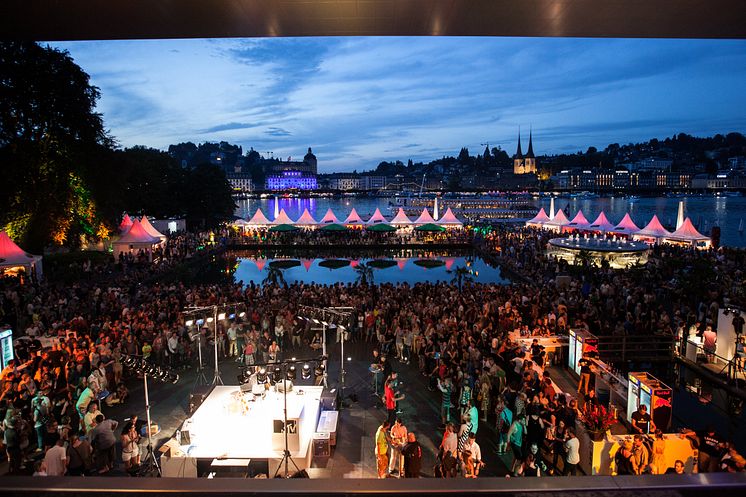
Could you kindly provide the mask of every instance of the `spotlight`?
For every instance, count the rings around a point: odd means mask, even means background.
[[[303,379],[310,379],[311,375],[311,372],[309,364],[304,364],[301,371],[301,375]]]
[[[277,366],[274,368],[273,375],[273,381],[276,383],[282,380],[282,371],[281,367]]]
[[[208,317],[207,320],[208,323],[212,323],[214,321],[213,317]]]
[[[231,313],[233,314],[229,314],[228,319],[232,320],[235,319],[236,315],[235,313]]]
[[[351,357],[347,357],[347,361],[350,362],[352,361],[352,358]]]
[[[221,321],[226,319],[226,314],[224,313],[220,313],[219,315],[218,313],[217,319]]]
[[[239,383],[239,385],[243,385],[249,383],[251,376],[250,370],[247,370],[237,375],[237,379]]]
[[[196,320],[196,324],[199,326],[203,325],[205,323],[205,319],[203,318]]]
[[[242,311],[243,312],[239,313],[239,317],[244,318],[246,316],[246,312]]]
[[[179,374],[174,371],[168,371],[167,376],[167,381],[173,384],[176,384],[179,380]]]
[[[314,373],[317,378],[324,375],[324,369],[323,365],[319,364],[314,370]]]
[[[288,369],[287,374],[286,376],[288,380],[295,380],[297,375],[296,374],[296,367],[293,365]]]
[[[257,382],[260,383],[265,383],[267,380],[267,373],[266,368],[262,367],[257,373]]]
[[[187,320],[185,323],[185,324],[187,327],[191,327],[194,323],[194,320]]]

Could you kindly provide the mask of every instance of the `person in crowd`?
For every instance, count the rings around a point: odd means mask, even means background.
[[[682,432],[685,436],[695,440],[699,451],[698,456],[698,473],[703,473],[716,472],[718,468],[718,464],[722,454],[725,445],[723,440],[716,432],[715,425],[709,425],[703,430],[699,431],[685,430]]]
[[[403,457],[402,449],[407,442],[407,428],[402,422],[400,418],[396,418],[390,430],[391,449],[390,453],[389,472],[391,474],[401,476]]]
[[[633,449],[633,445],[632,441],[624,441],[616,452],[613,459],[617,475],[630,475],[635,474],[634,471],[632,459],[633,455],[632,451]]]
[[[655,431],[655,425],[654,425],[650,415],[647,411],[647,405],[641,404],[636,411],[633,412],[631,418],[631,425],[634,432],[640,434],[648,434],[651,430]]]
[[[565,463],[564,472],[565,476],[575,476],[577,473],[577,466],[580,461],[580,443],[573,428],[569,428],[567,431],[567,438],[564,444],[565,458]]]
[[[119,424],[115,421],[110,419],[104,419],[103,414],[98,414],[95,420],[96,426],[90,431],[90,442],[94,450],[94,456],[99,474],[104,474],[109,472],[113,468],[115,461],[116,439],[114,432]]]
[[[140,440],[140,436],[135,423],[130,423],[125,429],[121,437],[122,456],[122,460],[125,466],[125,470],[129,472],[134,468],[138,467],[140,463],[140,448],[139,444]]]
[[[686,474],[684,462],[680,460],[676,460],[673,467],[669,467],[665,472],[665,474],[676,474],[681,475]]]
[[[513,414],[506,404],[505,399],[501,394],[495,409],[496,417],[497,445],[497,454],[501,455],[506,452],[508,443],[508,434],[513,422]]]
[[[400,451],[404,459],[404,478],[419,478],[421,471],[422,449],[413,432],[409,432],[407,435],[407,442]]]
[[[67,451],[67,466],[68,474],[74,476],[81,476],[88,473],[92,467],[92,448],[88,441],[81,439],[77,433],[72,433],[70,436]]]
[[[375,435],[375,453],[377,464],[377,473],[379,479],[388,477],[388,471],[389,461],[388,457],[389,447],[391,445],[389,432],[390,430],[390,423],[387,418],[378,428]]]
[[[68,462],[67,453],[65,446],[65,442],[61,437],[53,447],[49,448],[46,453],[43,461],[47,476],[62,476],[66,475]]]
[[[396,418],[397,402],[405,398],[405,394],[400,394],[394,390],[394,383],[393,379],[388,379],[385,384],[384,389],[384,404],[386,408],[389,424],[392,424]]]
[[[507,437],[510,444],[513,457],[513,463],[511,469],[511,473],[515,473],[515,472],[522,462],[524,458],[523,448],[526,434],[526,419],[525,415],[518,415],[513,421],[508,432]]]
[[[470,468],[470,472],[464,471],[465,474],[469,473],[473,474],[473,477],[477,477],[480,471],[485,465],[482,459],[481,449],[479,445],[476,441],[476,433],[469,433],[467,441],[462,451],[464,454],[468,454],[468,465]]]
[[[666,469],[665,456],[666,441],[662,432],[660,429],[655,429],[655,437],[652,444],[652,452],[650,466],[650,473],[658,475],[664,473]]]
[[[648,468],[650,461],[650,456],[649,451],[644,442],[642,435],[634,435],[633,441],[632,454],[631,460],[632,464],[633,473],[639,475],[644,473]]]

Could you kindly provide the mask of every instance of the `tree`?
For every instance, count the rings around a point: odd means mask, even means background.
[[[462,286],[464,282],[469,282],[473,280],[472,276],[468,269],[462,266],[459,266],[452,272],[454,276],[451,281],[452,284],[456,284],[458,288],[459,292],[462,292]]]
[[[96,237],[108,235],[108,229],[96,207],[102,199],[98,191],[92,191],[88,183],[91,177],[99,172],[90,159],[104,147],[111,147],[112,141],[105,132],[101,115],[94,111],[100,90],[89,84],[89,76],[77,66],[67,52],[29,42],[1,42],[0,47],[0,156],[3,166],[4,182],[0,205],[0,226],[30,251],[39,251],[50,243],[77,245],[81,235]],[[106,168],[107,164],[99,164],[98,168]]]
[[[200,226],[204,228],[214,228],[221,222],[231,218],[235,210],[236,206],[233,200],[231,187],[226,178],[225,173],[220,167],[208,164],[203,164],[187,172],[185,179],[185,185],[184,190],[187,197],[186,207],[187,221],[191,226]]]
[[[281,285],[285,284],[284,274],[284,270],[276,266],[270,264],[268,267],[268,271],[267,275],[263,281],[264,285],[271,283],[272,284]]]
[[[355,271],[358,277],[358,281],[361,285],[366,286],[373,283],[374,275],[372,267],[365,263],[360,263],[355,267]]]

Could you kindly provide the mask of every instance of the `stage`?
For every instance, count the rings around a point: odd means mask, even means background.
[[[267,462],[273,471],[282,457],[285,444],[283,428],[283,394],[273,387],[265,393],[264,398],[242,393],[239,386],[216,386],[192,416],[182,426],[180,450],[172,450],[166,459],[182,459],[177,466],[183,468],[186,459],[194,463],[221,459],[262,460]],[[294,387],[287,395],[288,442],[291,455],[299,470],[309,467],[311,458],[311,444],[319,417],[322,386],[300,386]],[[181,474],[167,474],[165,464],[163,476],[188,476]]]

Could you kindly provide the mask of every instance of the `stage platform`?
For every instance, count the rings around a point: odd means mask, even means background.
[[[283,394],[273,388],[267,391],[263,398],[242,393],[239,386],[216,386],[200,407],[183,425],[182,431],[188,433],[188,442],[183,434],[180,451],[172,451],[169,458],[185,458],[195,462],[219,459],[242,459],[256,461],[268,461],[270,468],[282,458],[284,448],[283,417]],[[323,386],[295,386],[287,395],[289,448],[293,459],[300,470],[309,467],[311,458],[311,444],[320,414],[320,402]]]

